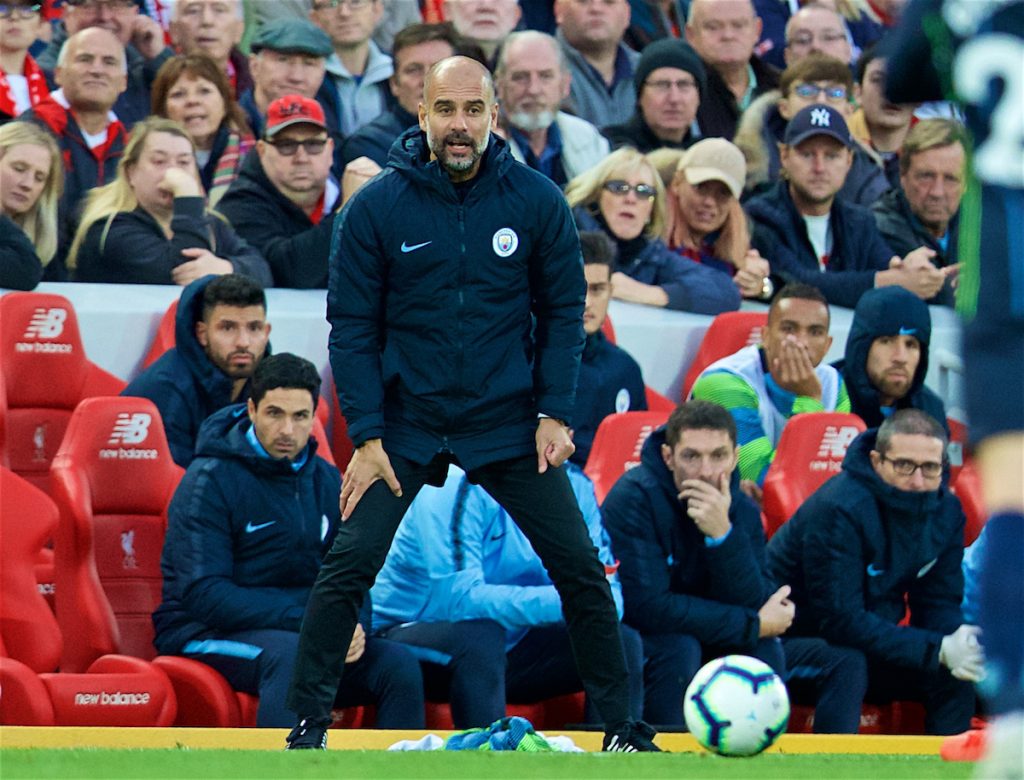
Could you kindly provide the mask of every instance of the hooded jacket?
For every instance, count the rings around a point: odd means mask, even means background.
[[[561,192],[548,178],[513,160],[505,141],[492,135],[476,176],[457,191],[446,171],[429,154],[423,131],[411,127],[394,143],[387,168],[350,200],[339,216],[331,257],[327,315],[332,327],[329,340],[330,359],[350,437],[356,446],[380,436],[387,451],[426,464],[439,452],[450,453],[468,471],[491,462],[534,454],[538,413],[571,422],[583,335],[585,284],[577,233]]]
[[[792,200],[787,182],[781,181],[766,193],[753,198],[744,207],[754,224],[751,244],[771,263],[772,271],[787,281],[799,281],[819,288],[830,304],[853,308],[863,293],[874,287],[875,272],[886,270],[893,254],[878,231],[870,211],[835,197],[830,211],[833,248],[826,270],[820,270],[818,258],[809,238],[806,225]]]
[[[653,431],[642,447],[640,465],[626,472],[614,485],[602,505],[602,514],[619,567],[624,599],[624,621],[644,634],[682,633],[694,636],[704,645],[749,650],[757,644],[760,627],[758,612],[773,590],[765,575],[764,535],[757,507],[739,490],[739,471],[733,471],[729,517],[733,527],[721,543],[710,547],[678,498],[675,482],[661,455],[661,445],[665,443],[665,426]]]
[[[869,429],[852,442],[839,473],[815,492],[773,537],[768,546],[769,567],[774,580],[792,586],[791,599],[799,606],[790,636],[819,636],[833,644],[859,649],[873,659],[913,669],[937,670],[941,639],[961,626],[963,532],[965,520],[959,500],[943,485],[935,492],[907,492],[885,483],[873,468],[869,455],[875,445],[877,429]],[[910,608],[910,626],[898,625]]]
[[[218,202],[216,210],[230,222],[236,232],[263,255],[272,270],[274,286],[299,289],[324,288],[327,283],[327,264],[334,222],[334,213],[325,213],[317,224],[302,209],[283,194],[269,179],[257,153],[254,151],[246,156],[238,176]]]
[[[782,143],[788,121],[779,113],[778,104],[782,94],[779,90],[774,90],[758,97],[742,115],[733,142],[743,151],[747,164],[745,191],[749,194],[764,191],[780,178],[781,160],[778,144]],[[853,149],[853,163],[837,196],[849,202],[869,208],[890,189],[881,158],[872,150],[856,139]]]
[[[175,346],[166,352],[127,386],[121,395],[149,398],[160,410],[173,460],[186,469],[194,458],[200,426],[207,417],[224,407],[232,404],[233,380],[212,363],[195,337],[195,325],[202,317],[203,291],[215,276],[206,276],[188,285],[182,293],[177,310],[175,325]],[[247,401],[249,386],[247,382],[237,401]],[[270,355],[269,342],[265,354]]]
[[[710,266],[694,262],[675,253],[659,238],[645,239],[646,244],[632,261],[622,264],[617,257],[613,272],[621,272],[642,283],[661,287],[668,296],[667,309],[712,315],[739,309],[742,297],[730,276]],[[572,212],[580,230],[601,230],[618,243],[604,222],[583,206],[577,206]]]
[[[39,284],[43,275],[43,267],[32,242],[17,224],[7,216],[0,214],[0,288],[19,290],[32,290]]]
[[[407,129],[418,124],[418,117],[404,109],[399,103],[395,102],[391,108],[347,137],[341,145],[340,155],[343,167],[360,156],[366,156],[382,167],[386,165],[390,149],[396,139]]]
[[[833,364],[842,374],[850,400],[851,411],[861,417],[868,427],[878,427],[887,416],[881,409],[878,391],[870,382],[866,369],[868,353],[874,340],[883,336],[912,335],[921,343],[920,359],[907,394],[896,402],[891,411],[906,408],[914,408],[926,412],[946,427],[946,414],[942,399],[924,384],[928,369],[931,322],[927,305],[912,293],[900,287],[885,287],[870,291],[863,296],[856,307],[847,340],[844,359]]]
[[[252,425],[242,404],[220,410],[202,425],[195,458],[180,483],[168,508],[168,525],[161,561],[163,577],[162,603],[154,613],[155,645],[160,653],[179,654],[188,641],[216,634],[255,629],[299,630],[308,595],[339,522],[340,477],[336,469],[316,455],[316,441],[310,438],[304,462],[295,470],[291,461],[259,455],[245,436]]]

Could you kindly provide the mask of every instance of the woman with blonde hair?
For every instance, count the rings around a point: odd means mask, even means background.
[[[569,182],[566,189],[566,196],[580,230],[601,230],[615,243],[617,254],[612,280],[613,297],[624,301],[704,314],[715,314],[738,309],[741,297],[729,279],[709,268],[688,261],[671,251],[662,240],[666,198],[664,186],[654,166],[638,151],[630,147],[622,147],[606,157],[601,163]]]
[[[770,264],[750,247],[750,235],[745,215],[739,202],[746,173],[745,159],[739,148],[725,139],[710,138],[701,141],[682,153],[669,186],[665,239],[669,247],[685,258],[728,275],[745,298],[767,300],[775,288],[770,278]]]
[[[56,253],[58,245],[58,204],[63,186],[63,172],[61,154],[53,135],[37,124],[25,122],[12,122],[0,127],[0,287],[21,290],[31,290],[37,286]]]
[[[115,180],[90,192],[68,259],[75,281],[185,285],[207,274],[244,273],[267,287],[273,283],[267,262],[224,221],[207,208],[196,163],[195,148],[184,127],[168,119],[150,117],[134,126],[131,138],[120,161]]]

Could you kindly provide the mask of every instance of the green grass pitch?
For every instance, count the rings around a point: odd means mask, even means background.
[[[769,754],[747,759],[727,759],[705,754],[540,754],[464,752],[392,753],[381,751],[337,751],[296,753],[222,750],[4,749],[0,754],[0,775],[4,780],[50,778],[99,780],[109,778],[278,778],[411,778],[418,780],[449,778],[484,778],[488,780],[542,778],[565,780],[587,778],[696,780],[706,778],[841,780],[846,779],[899,780],[914,778],[969,778],[974,768],[972,764],[943,762],[938,756],[902,755],[802,755]]]

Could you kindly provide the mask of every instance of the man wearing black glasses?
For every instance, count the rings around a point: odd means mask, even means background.
[[[925,727],[929,734],[956,734],[967,729],[975,707],[973,683],[982,677],[983,658],[976,627],[964,624],[961,608],[964,515],[959,501],[943,481],[946,434],[941,424],[918,409],[903,409],[890,416],[879,428],[867,430],[851,444],[840,472],[810,497],[768,544],[769,567],[776,582],[790,583],[794,602],[802,606],[788,635],[820,636],[831,644],[860,650],[867,657],[869,671],[868,700],[874,702],[894,699],[922,701],[926,710]]]
[[[341,202],[339,184],[331,174],[334,144],[329,134],[323,109],[316,100],[293,94],[280,97],[269,105],[263,138],[257,143],[256,154],[248,154],[239,176],[220,201],[218,209],[231,223],[238,234],[260,251],[271,266],[276,286],[305,289],[327,287],[327,260],[330,247],[334,214]]]

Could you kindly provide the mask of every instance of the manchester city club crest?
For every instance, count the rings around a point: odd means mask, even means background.
[[[518,246],[519,240],[517,235],[513,229],[506,227],[498,230],[494,235],[492,241],[493,250],[499,257],[507,257],[514,253]]]

